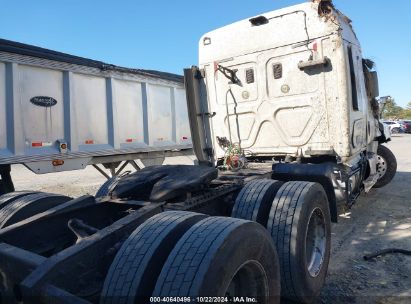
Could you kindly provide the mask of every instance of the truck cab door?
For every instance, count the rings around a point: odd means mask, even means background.
[[[212,166],[214,163],[214,155],[211,136],[210,121],[214,114],[209,112],[208,107],[206,86],[202,72],[198,67],[193,66],[191,69],[185,69],[184,74],[188,113],[191,133],[192,135],[193,149],[200,165],[205,165]]]

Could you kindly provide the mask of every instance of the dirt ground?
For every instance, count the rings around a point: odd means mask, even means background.
[[[411,135],[394,135],[392,142],[387,144],[397,157],[398,171],[393,181],[384,188],[372,190],[369,194],[362,196],[350,211],[340,216],[338,224],[333,224],[332,231],[332,252],[326,284],[321,295],[319,303],[411,303],[411,257],[399,254],[392,254],[377,258],[371,261],[364,261],[362,256],[387,248],[399,248],[411,250]]]
[[[363,195],[352,209],[346,213],[341,215],[338,224],[333,224],[332,231],[332,253],[327,280],[318,303],[411,303],[411,256],[396,254],[387,255],[368,262],[363,260],[364,254],[369,254],[385,248],[399,248],[411,250],[411,135],[396,135],[388,145],[397,157],[398,163],[398,172],[393,182],[384,188],[371,191],[368,195]],[[106,179],[90,166],[85,170],[37,176],[21,166],[13,166],[12,175],[17,190],[29,189],[69,195],[75,197],[86,194],[94,194],[99,187]],[[180,158],[167,159],[166,163],[192,163],[192,159],[184,157]]]

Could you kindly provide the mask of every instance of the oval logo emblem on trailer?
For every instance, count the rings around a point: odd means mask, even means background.
[[[32,104],[43,107],[51,107],[56,105],[57,104],[57,100],[51,97],[45,96],[36,96],[32,98],[31,97],[30,101]]]

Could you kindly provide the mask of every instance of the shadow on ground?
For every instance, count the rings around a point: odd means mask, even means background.
[[[411,303],[411,256],[399,254],[391,254],[368,261],[363,260],[363,255],[373,253],[385,248],[399,248],[411,250],[411,172],[398,172],[392,182],[384,188],[374,189],[368,194],[360,198],[357,203],[349,212],[340,215],[338,224],[333,225],[332,240],[332,253],[327,280],[318,303]]]

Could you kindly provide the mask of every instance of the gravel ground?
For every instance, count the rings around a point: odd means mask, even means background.
[[[399,254],[387,255],[368,262],[363,260],[364,254],[372,253],[381,249],[394,247],[411,250],[411,135],[397,135],[387,146],[392,149],[398,160],[398,172],[393,182],[384,188],[372,191],[368,194],[361,197],[353,208],[340,216],[339,223],[332,226],[332,253],[327,280],[318,303],[411,303],[411,257]],[[29,189],[69,195],[75,197],[86,194],[94,194],[106,179],[91,166],[84,170],[44,175],[35,175],[22,166],[13,166],[12,175],[17,190]],[[192,159],[188,157],[166,159],[166,163],[172,164],[179,163],[192,163]]]
[[[350,211],[340,215],[339,224],[333,224],[332,231],[332,252],[326,284],[323,289],[319,303],[411,303],[411,256],[396,254],[387,255],[370,261],[364,261],[362,256],[387,248],[399,248],[411,250],[411,135],[396,135],[387,146],[396,154],[398,165],[398,171],[393,181],[384,188],[372,190],[369,194],[362,196]]]

